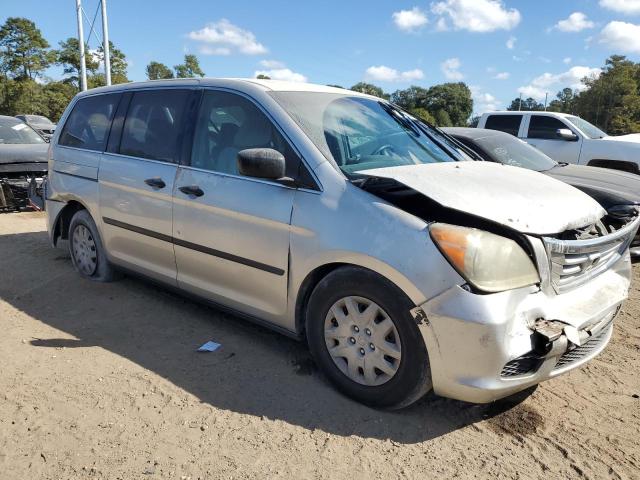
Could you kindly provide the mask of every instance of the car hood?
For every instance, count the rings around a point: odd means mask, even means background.
[[[631,142],[640,144],[640,134],[636,133],[632,134],[631,134],[616,136],[607,136],[602,138],[602,140],[611,141]]]
[[[0,164],[18,163],[47,162],[47,153],[49,144],[45,143],[40,144],[0,144]]]
[[[37,130],[55,130],[56,126],[55,124],[41,123],[30,123],[29,125],[33,128]]]
[[[640,204],[640,175],[611,169],[577,165],[559,165],[543,173],[567,183],[583,191],[591,196],[606,208],[614,205],[629,204]]]
[[[567,230],[583,227],[594,223],[605,215],[604,209],[591,197],[567,184],[540,173],[520,168],[494,163],[469,161],[414,165],[382,168],[357,172],[365,176],[392,179],[418,192],[445,207],[487,219],[523,233],[538,235],[556,234]]]

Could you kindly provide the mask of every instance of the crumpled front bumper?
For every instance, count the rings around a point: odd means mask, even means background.
[[[611,268],[582,286],[561,294],[535,287],[529,287],[493,294],[476,294],[456,285],[413,310],[428,349],[434,392],[439,395],[476,403],[485,403],[510,395],[584,364],[603,350],[611,337],[614,316],[627,296],[631,275],[631,263],[628,250]],[[527,358],[539,341],[539,331],[545,322],[566,328],[548,346],[548,350],[533,370],[520,375],[517,370],[509,370],[508,363],[521,358]],[[578,349],[571,340],[583,344]]]

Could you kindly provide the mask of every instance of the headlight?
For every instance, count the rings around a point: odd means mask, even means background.
[[[435,223],[430,226],[431,237],[444,255],[461,276],[474,286],[483,291],[490,292],[497,292],[531,285],[540,282],[538,273],[531,260],[522,248],[513,240],[478,229],[457,226],[439,223]]]

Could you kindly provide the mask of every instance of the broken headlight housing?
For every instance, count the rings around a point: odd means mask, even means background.
[[[440,223],[435,223],[430,226],[430,233],[433,240],[443,254],[460,275],[476,288],[486,292],[496,292],[513,289],[530,285],[540,282],[540,277],[531,259],[519,244],[513,240],[483,230]]]

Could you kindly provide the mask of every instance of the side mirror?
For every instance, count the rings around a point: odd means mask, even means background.
[[[576,141],[578,140],[578,136],[573,132],[569,129],[565,128],[561,128],[556,131],[557,136],[561,139],[568,141]]]
[[[273,149],[267,148],[254,148],[240,151],[237,155],[237,160],[238,170],[241,175],[258,178],[274,180],[279,180],[284,178],[285,174],[285,158],[281,153]]]

